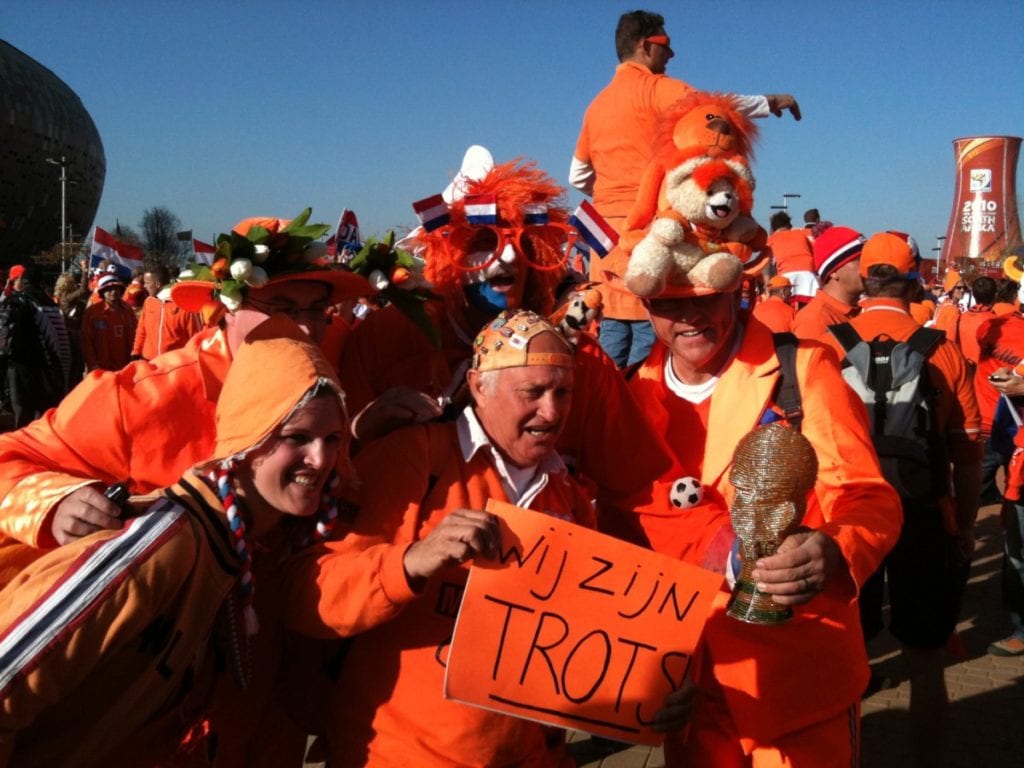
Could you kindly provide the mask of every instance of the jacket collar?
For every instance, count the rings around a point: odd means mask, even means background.
[[[775,352],[771,331],[759,321],[747,320],[739,351],[723,372],[712,396],[708,422],[708,434],[704,457],[703,480],[705,485],[715,485],[732,462],[732,451],[739,437],[757,426],[766,408],[770,407],[774,390],[779,377],[780,364]]]

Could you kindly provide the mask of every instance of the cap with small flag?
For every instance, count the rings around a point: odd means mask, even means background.
[[[412,204],[413,208],[423,227],[428,233],[448,224],[450,220],[450,215],[448,207],[441,194],[436,194]]]

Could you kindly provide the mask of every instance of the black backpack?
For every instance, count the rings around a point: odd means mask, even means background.
[[[919,328],[905,341],[897,341],[883,334],[865,342],[847,322],[829,326],[829,330],[845,350],[842,371],[844,378],[866,405],[871,435],[885,478],[904,499],[933,502],[947,493],[949,480],[948,458],[935,421],[936,389],[927,372],[926,361],[945,337],[944,332],[928,328]]]

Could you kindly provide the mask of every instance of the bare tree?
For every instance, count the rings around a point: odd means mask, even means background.
[[[181,228],[181,223],[178,217],[167,208],[162,206],[155,206],[144,211],[140,224],[146,253],[150,260],[166,265],[177,266],[179,257],[180,247],[177,237],[177,233]]]

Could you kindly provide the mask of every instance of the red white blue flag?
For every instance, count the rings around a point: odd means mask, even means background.
[[[528,204],[524,206],[524,224],[530,226],[536,226],[547,225],[549,222],[548,206],[544,204]]]
[[[465,200],[465,213],[468,224],[475,225],[493,225],[497,223],[497,199],[495,194],[488,194],[484,195],[466,195]]]
[[[216,252],[216,247],[210,244],[204,242],[197,239],[193,239],[193,249],[196,261],[201,264],[212,265],[214,260],[214,256]]]
[[[441,194],[437,194],[414,203],[413,208],[424,229],[429,232],[439,228],[450,222],[450,216],[448,206]]]
[[[570,224],[574,226],[593,251],[603,258],[618,243],[619,235],[600,215],[589,201],[584,200],[576,210],[570,219]]]
[[[143,254],[141,248],[119,240],[108,232],[98,227],[95,227],[92,246],[90,253],[90,267],[97,267],[102,260],[107,259],[115,265],[118,274],[125,280],[129,280],[133,269],[143,266]]]

